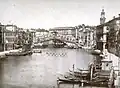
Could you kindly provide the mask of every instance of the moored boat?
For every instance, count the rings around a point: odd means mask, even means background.
[[[91,50],[91,52],[90,53],[94,55],[99,55],[103,53],[99,50]]]
[[[3,59],[8,58],[6,55],[0,55],[0,59]]]
[[[95,88],[99,87],[103,88],[101,87],[108,88],[110,82],[110,84],[115,84],[114,83],[113,80],[114,78],[114,76],[111,77],[110,74],[112,74],[115,72],[111,72],[109,69],[108,71],[106,70],[95,71],[94,66],[96,66],[95,63],[91,63],[93,64],[90,64],[90,66],[89,70],[86,70],[82,69],[84,70],[80,69],[75,70],[73,69],[74,70],[69,70],[68,74],[69,72],[68,76],[64,76],[64,78],[59,78],[57,81],[63,84],[63,83],[78,84],[81,86],[84,86],[82,85],[86,86],[97,87]],[[111,87],[112,88],[114,87],[111,85],[110,85]],[[108,80],[111,79],[112,81]],[[103,61],[102,62],[103,64]]]
[[[42,51],[38,49],[33,49],[33,53],[42,53]]]
[[[21,56],[32,55],[33,52],[31,51],[26,51],[22,52],[11,52],[4,55],[8,56]]]
[[[71,83],[80,83],[80,80],[78,80],[70,79],[72,80],[63,78],[59,78],[56,80],[60,82]]]

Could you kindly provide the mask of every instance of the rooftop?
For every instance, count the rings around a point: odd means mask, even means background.
[[[109,21],[104,23],[104,24],[97,25],[97,27],[99,27],[108,26],[110,22],[111,23],[114,22],[116,20],[120,20],[120,15],[119,17],[115,17],[111,20],[109,20]]]
[[[50,30],[72,30],[76,28],[74,27],[55,27],[53,28],[48,29]]]

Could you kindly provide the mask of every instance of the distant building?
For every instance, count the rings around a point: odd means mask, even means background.
[[[15,37],[16,35],[14,42],[14,46],[16,49],[19,48],[23,48],[23,50],[30,50],[33,43],[33,39],[35,35],[35,34],[34,30],[29,29],[17,28],[17,30],[15,32]],[[27,47],[27,48],[26,49],[26,47]]]
[[[22,38],[23,32],[24,30],[22,28],[19,28],[16,30],[15,37],[16,35],[14,43],[15,50],[17,48],[21,48],[23,43],[23,36]]]
[[[34,44],[36,37],[36,33],[35,29],[30,29],[29,31],[31,34],[32,35],[28,37],[31,37],[32,41],[33,45]]]
[[[73,41],[77,43],[81,43],[80,44],[85,46],[86,47],[91,47],[94,43],[95,45],[94,40],[95,42],[94,30],[95,32],[95,27],[90,26],[86,26],[84,24],[80,25],[73,27],[56,27],[49,30],[50,32],[54,32],[52,31],[57,32],[57,36],[60,36],[61,38],[62,40],[62,38],[66,39],[70,41]]]
[[[49,29],[49,31],[55,31],[59,33],[61,35],[71,35],[75,36],[75,27],[57,27]]]
[[[62,38],[72,41],[70,40],[75,40],[76,38],[76,28],[74,27],[57,27],[49,29],[50,32],[57,32],[58,35],[57,36],[61,37],[62,40]]]
[[[35,37],[33,41],[35,43],[41,42],[39,41],[45,37],[48,37],[49,35],[49,31],[44,29],[35,29],[34,33],[35,31],[34,36],[35,34],[34,38]]]
[[[81,28],[80,28],[78,33],[80,34],[78,34],[79,38],[78,39],[80,44],[86,47],[91,47],[95,46],[95,27],[93,26],[88,26],[82,25]]]

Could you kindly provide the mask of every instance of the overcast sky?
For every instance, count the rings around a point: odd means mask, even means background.
[[[0,0],[0,19],[1,23],[6,24],[12,23],[17,25],[18,27],[29,28],[49,28],[62,26],[75,26],[80,24],[93,25],[97,25],[101,22],[99,22],[101,9],[104,7],[106,13],[106,17],[107,21],[112,19],[114,15],[115,16],[119,16],[118,15],[120,12],[120,1],[118,0]]]

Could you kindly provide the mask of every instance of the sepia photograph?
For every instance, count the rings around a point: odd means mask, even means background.
[[[120,88],[120,0],[0,0],[0,88]]]

